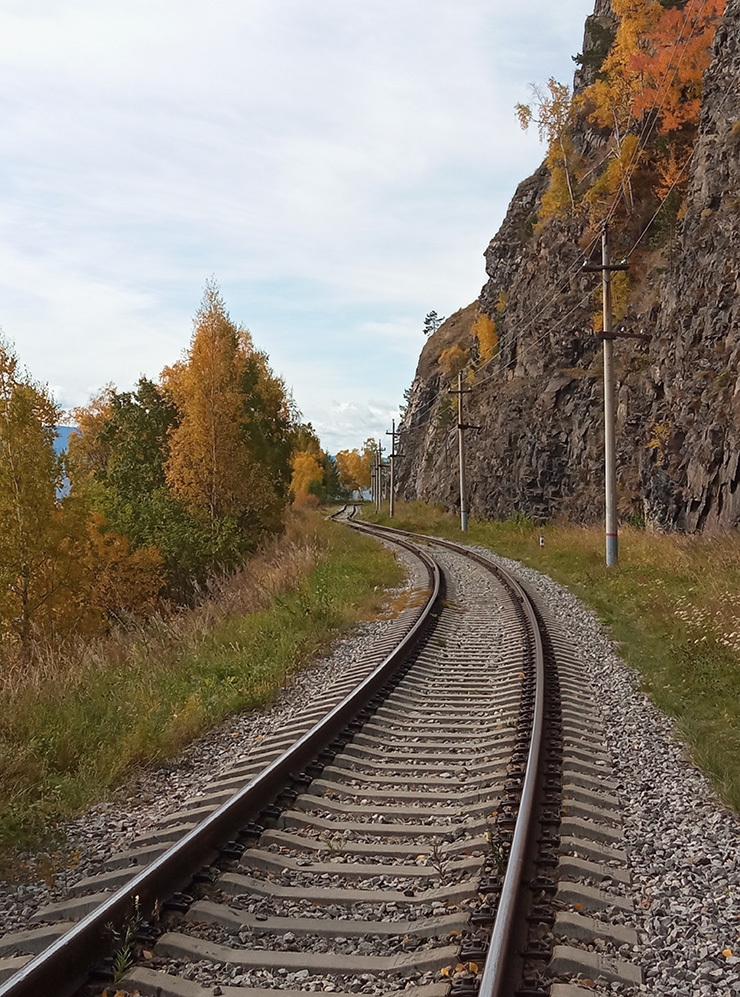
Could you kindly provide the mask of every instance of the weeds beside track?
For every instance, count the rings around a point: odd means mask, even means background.
[[[40,655],[37,668],[25,672],[5,670],[0,690],[0,850],[36,843],[50,825],[109,795],[136,770],[163,760],[234,711],[263,707],[273,699],[293,673],[359,618],[376,613],[385,595],[385,587],[399,583],[403,574],[391,554],[372,541],[314,516],[302,517],[287,533],[241,571],[220,583],[196,609],[117,629],[105,640],[71,643]]]

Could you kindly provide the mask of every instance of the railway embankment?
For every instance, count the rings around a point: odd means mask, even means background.
[[[132,803],[131,786],[154,765],[167,764],[197,738],[238,711],[263,709],[296,680],[296,673],[356,621],[377,615],[388,587],[401,582],[403,575],[391,554],[314,514],[295,518],[286,533],[236,573],[214,584],[197,607],[115,627],[108,637],[92,640],[77,639],[41,650],[30,666],[0,674],[0,854],[8,871],[21,878],[35,875],[51,880],[74,859],[76,845],[66,837],[65,822],[86,807],[110,799],[118,802],[100,812],[127,811]],[[22,856],[25,845],[35,845],[32,855]]]

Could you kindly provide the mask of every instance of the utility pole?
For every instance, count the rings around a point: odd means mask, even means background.
[[[458,394],[458,441],[459,463],[460,504],[461,526],[461,532],[468,532],[468,515],[466,487],[465,450],[464,432],[468,429],[479,429],[480,427],[466,425],[463,420],[463,394],[470,393],[470,389],[463,389],[462,382],[462,370],[458,374],[458,385],[457,390],[451,390],[452,394]]]
[[[382,494],[382,457],[383,449],[379,438],[377,445],[376,479],[376,510],[379,514],[381,508]]]
[[[602,272],[603,306],[603,337],[605,454],[605,521],[606,543],[606,566],[615,566],[618,562],[618,531],[616,477],[616,414],[615,381],[613,352],[615,336],[612,323],[612,303],[611,274],[615,271],[625,271],[629,266],[625,263],[614,265],[610,264],[608,230],[606,222],[602,231],[602,266],[585,264],[583,268],[585,272]]]
[[[389,494],[389,517],[394,518],[394,503],[395,481],[395,460],[398,455],[395,448],[396,442],[396,438],[399,434],[395,430],[395,418],[392,422],[392,431],[385,433],[392,437],[392,444],[390,458],[390,471]]]
[[[377,450],[373,444],[371,464],[371,500],[377,510],[378,504],[378,474],[377,470],[378,466],[378,455]]]
[[[377,450],[373,447],[373,452],[371,474],[371,497],[374,505],[377,509]]]

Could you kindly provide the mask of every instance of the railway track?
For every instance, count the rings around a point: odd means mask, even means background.
[[[434,541],[434,554],[407,535],[353,523],[415,553],[414,600],[387,626],[385,639],[347,673],[344,682],[297,714],[289,727],[266,739],[203,797],[187,802],[98,876],[77,884],[73,897],[38,912],[35,925],[14,938],[0,937],[0,997],[100,994],[117,965],[119,979],[109,990],[152,997],[192,997],[208,993],[239,997],[258,991],[389,994],[403,990],[411,997],[573,996],[616,985],[624,993],[639,983],[639,971],[625,958],[637,939],[618,921],[629,905],[626,857],[620,849],[619,812],[581,670],[562,637],[517,583],[488,559],[444,541]],[[89,974],[104,945],[114,952],[95,981]],[[571,985],[579,977],[591,990]]]

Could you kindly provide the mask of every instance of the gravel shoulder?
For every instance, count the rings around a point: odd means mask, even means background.
[[[641,951],[634,956],[643,965],[644,992],[675,997],[729,997],[740,993],[740,817],[723,806],[704,775],[691,761],[677,734],[675,722],[656,709],[649,697],[640,690],[639,675],[622,661],[595,614],[564,588],[546,576],[513,561],[493,555],[495,560],[515,573],[541,599],[580,654],[600,708],[606,736],[606,744],[620,788],[626,844],[630,856],[635,910],[633,924],[641,938]],[[490,557],[491,551],[477,548]]]

